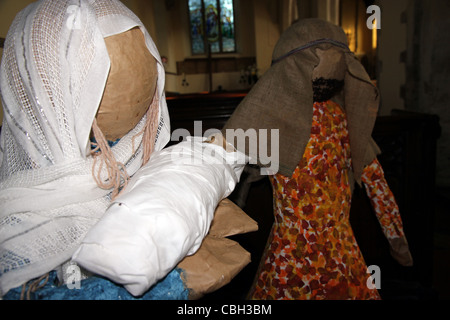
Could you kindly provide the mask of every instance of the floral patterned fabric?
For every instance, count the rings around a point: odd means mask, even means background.
[[[403,226],[398,206],[396,202],[393,194],[389,187],[385,178],[383,170],[377,159],[375,159],[370,165],[366,167],[363,173],[362,178],[366,191],[370,199],[372,206],[374,209],[384,234],[388,240],[405,237],[404,236]]]
[[[288,178],[280,174],[271,177],[274,195],[274,206],[275,222],[270,235],[265,253],[261,262],[255,283],[250,293],[251,299],[380,299],[378,291],[372,286],[367,285],[370,275],[353,233],[349,220],[351,201],[351,190],[348,172],[351,168],[351,158],[346,116],[340,106],[331,101],[314,103],[313,120],[310,139],[303,156],[292,177]],[[379,220],[387,234],[400,235],[402,229],[397,207],[383,176],[378,161],[374,162],[364,176],[364,182],[369,184],[368,193],[373,199]],[[395,214],[382,214],[387,209]]]

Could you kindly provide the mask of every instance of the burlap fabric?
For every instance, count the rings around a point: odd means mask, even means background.
[[[243,212],[238,206],[228,199],[224,199],[219,204],[215,212],[215,215],[208,234],[205,238],[199,250],[193,256],[188,256],[179,263],[177,267],[182,270],[182,276],[186,286],[190,290],[189,299],[198,299],[209,293],[216,291],[230,282],[247,264],[251,262],[251,254],[238,244],[240,243],[227,238],[232,236],[257,231],[258,227],[257,223]]]
[[[321,60],[315,51],[319,48],[325,50],[332,47],[342,51],[345,56],[346,69],[345,84],[341,97],[336,97],[344,108],[347,115],[352,157],[354,178],[359,184],[364,166],[370,163],[379,153],[379,149],[371,137],[379,105],[379,94],[362,65],[348,48],[346,35],[340,27],[319,19],[304,19],[296,22],[282,34],[273,52],[273,65],[259,80],[235,111],[222,130],[225,135],[227,129],[259,130],[267,129],[269,133],[274,129],[279,129],[279,154],[278,173],[290,177],[301,159],[310,136],[312,120],[313,102],[312,73]],[[247,144],[246,150],[240,150],[261,164],[266,164],[275,158],[267,159],[249,149]],[[271,150],[273,143],[269,137],[267,150]],[[231,139],[227,138],[228,142],[233,143]],[[341,66],[329,66],[338,68]]]

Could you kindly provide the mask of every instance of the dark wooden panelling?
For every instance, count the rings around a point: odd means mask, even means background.
[[[207,58],[202,58],[186,59],[186,60],[177,62],[177,75],[188,74],[209,74],[211,65],[211,73],[229,72],[238,72],[246,69],[250,66],[256,64],[256,57],[244,57],[242,58],[213,58],[210,60]]]

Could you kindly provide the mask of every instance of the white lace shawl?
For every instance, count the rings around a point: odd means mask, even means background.
[[[156,46],[140,20],[120,2],[115,0],[46,0],[33,3],[19,13],[12,24],[6,38],[1,67],[1,91],[4,115],[0,140],[0,296],[4,295],[7,291],[48,272],[69,260],[86,233],[102,216],[110,202],[110,190],[101,190],[93,180],[89,137],[93,121],[101,100],[110,67],[110,61],[104,41],[105,37],[121,33],[134,27],[140,27],[145,36],[147,47],[158,62],[159,127],[154,150],[161,150],[169,140],[170,128],[168,113],[164,93],[164,71]],[[138,135],[145,125],[146,117],[112,149],[116,160],[126,165],[128,175],[133,175],[142,164],[142,135]],[[133,144],[131,139],[138,134]],[[134,152],[132,145],[138,146]]]

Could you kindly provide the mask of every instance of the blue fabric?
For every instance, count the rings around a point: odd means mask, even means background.
[[[175,269],[154,286],[146,293],[141,297],[134,297],[123,287],[101,277],[91,277],[80,282],[80,289],[69,289],[66,285],[60,286],[54,285],[57,281],[56,272],[51,272],[47,284],[42,288],[31,294],[31,300],[188,300],[189,290],[182,281],[181,275],[183,271],[180,269]],[[3,298],[5,300],[19,300],[21,295],[22,287],[18,287],[9,291]]]
[[[93,150],[97,147],[97,143],[95,137],[91,137],[90,141],[91,143],[91,150]],[[114,147],[116,145],[119,143],[120,139],[118,139],[114,141],[107,140],[107,142],[110,148]]]

